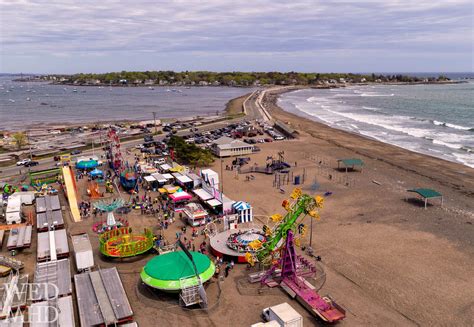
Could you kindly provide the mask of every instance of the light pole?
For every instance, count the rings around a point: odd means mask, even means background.
[[[224,183],[223,167],[223,160],[221,157],[221,168],[220,166],[221,170],[221,195],[224,191],[223,189]]]
[[[156,119],[156,112],[151,113],[153,114],[154,124],[155,135],[157,135]]]

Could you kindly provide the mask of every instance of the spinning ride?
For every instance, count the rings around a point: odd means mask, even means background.
[[[154,236],[150,229],[146,228],[142,234],[132,233],[132,227],[121,227],[107,231],[106,231],[99,236],[100,248],[101,253],[106,256],[116,258],[122,258],[136,256],[145,253],[153,247],[153,242]]]
[[[120,218],[118,219],[115,218],[113,211],[124,206],[124,199],[118,198],[111,202],[107,202],[103,200],[93,203],[93,206],[97,209],[107,213],[107,217],[106,221],[104,221],[94,224],[93,229],[95,232],[100,233],[114,229],[128,226],[128,221]]]

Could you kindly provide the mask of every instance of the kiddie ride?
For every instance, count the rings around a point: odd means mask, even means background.
[[[132,229],[129,227],[122,227],[103,232],[99,237],[100,247],[100,251],[103,255],[114,258],[121,258],[130,257],[142,254],[150,250],[153,246],[153,240],[154,236],[151,230],[146,228],[143,233],[137,234],[132,233]]]
[[[324,199],[319,196],[314,197],[304,194],[297,187],[290,196],[293,201],[285,200],[282,205],[288,211],[284,217],[278,214],[271,217],[277,224],[273,229],[263,226],[267,236],[267,240],[264,244],[257,240],[249,245],[255,249],[253,253],[247,253],[246,258],[252,266],[257,262],[270,267],[268,270],[251,274],[248,279],[252,282],[259,282],[270,287],[281,286],[290,296],[295,299],[307,309],[325,322],[334,323],[345,318],[345,310],[328,296],[321,297],[315,289],[305,278],[316,275],[316,267],[306,259],[296,254],[296,241],[292,229],[298,226],[297,221],[301,215],[308,215],[313,218],[319,219],[318,209],[322,208]]]

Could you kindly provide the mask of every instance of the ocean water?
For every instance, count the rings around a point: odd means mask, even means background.
[[[300,90],[283,94],[279,99],[279,105],[284,109],[326,124],[333,127],[363,135],[367,137],[417,152],[459,163],[474,168],[474,80],[467,83],[439,85],[404,85],[396,86],[390,85],[364,86],[319,90],[314,89]]]
[[[80,87],[53,85],[41,82],[13,82],[11,76],[2,76],[0,80],[0,128],[9,130],[22,129],[33,124],[44,123],[71,123],[122,120],[153,120],[152,112],[156,112],[156,119],[213,115],[224,110],[227,102],[232,99],[254,91],[248,88],[214,87],[194,87],[190,88],[178,87],[156,87],[152,90],[147,87]]]

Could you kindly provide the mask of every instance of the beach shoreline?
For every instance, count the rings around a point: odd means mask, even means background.
[[[313,137],[327,141],[335,146],[353,151],[357,155],[361,155],[365,157],[385,162],[395,167],[432,179],[445,185],[447,185],[470,197],[474,197],[474,169],[462,164],[445,160],[409,150],[359,134],[335,128],[299,115],[292,113],[281,108],[277,103],[278,99],[281,94],[305,88],[290,87],[281,89],[271,90],[265,93],[262,103],[272,116],[276,119],[286,123],[296,130],[303,131]]]

